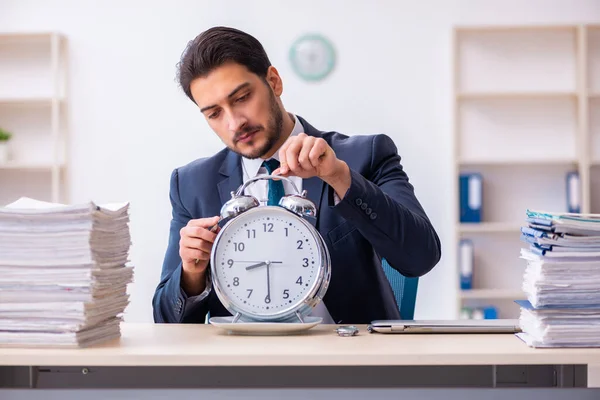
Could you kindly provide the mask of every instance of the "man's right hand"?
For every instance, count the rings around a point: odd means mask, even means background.
[[[219,220],[218,216],[207,218],[190,220],[187,225],[180,230],[180,249],[179,253],[181,258],[183,268],[181,286],[188,296],[194,296],[203,292],[206,285],[206,269],[209,263],[212,247],[220,228],[217,224]],[[208,230],[215,226],[213,231]]]

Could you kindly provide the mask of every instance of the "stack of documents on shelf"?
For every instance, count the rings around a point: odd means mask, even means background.
[[[79,205],[65,205],[42,202],[26,198],[22,198],[0,210],[0,346],[84,347],[120,337],[120,324],[123,313],[129,302],[127,286],[133,279],[133,267],[127,265],[131,243],[129,227],[129,203],[98,206],[92,202]]]
[[[523,283],[523,289],[527,296],[527,301],[517,301],[521,307],[520,322],[522,333],[518,334],[530,347],[600,347],[600,215],[584,214],[552,213],[533,211],[527,211],[527,226],[521,228],[521,239],[530,245],[528,249],[521,249],[521,258],[527,262]]]

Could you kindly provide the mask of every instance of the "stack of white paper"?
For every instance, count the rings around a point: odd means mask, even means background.
[[[600,215],[553,213],[534,211],[528,211],[528,226],[522,228],[521,238],[530,245],[528,249],[521,249],[521,256],[527,263],[523,281],[523,289],[527,296],[527,301],[519,301],[521,308],[520,321],[522,332],[519,336],[529,345],[533,347],[600,347]]]
[[[556,307],[552,306],[548,307],[535,308],[527,301],[516,301],[521,307],[519,322],[522,333],[516,334],[531,347],[600,347],[600,305],[581,307]]]
[[[84,347],[119,337],[122,314],[129,302],[127,286],[133,279],[133,267],[127,266],[130,246],[128,203],[100,206],[90,203],[70,206],[43,202],[24,198],[0,210],[0,346],[41,346]]]

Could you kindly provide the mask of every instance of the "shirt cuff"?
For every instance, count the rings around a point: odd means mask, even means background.
[[[335,191],[334,191],[333,195],[334,199],[334,205],[337,205],[341,200]]]

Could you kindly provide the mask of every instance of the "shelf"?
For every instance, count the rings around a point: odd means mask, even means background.
[[[38,107],[43,106],[51,107],[54,98],[50,97],[45,97],[16,97],[14,98],[0,97],[0,106],[34,106]],[[58,102],[61,103],[64,99],[57,98]]]
[[[477,26],[478,25],[464,26],[456,27],[456,33],[481,33],[492,32],[497,33],[512,32],[545,31],[575,31],[576,28],[572,25],[495,25],[497,26],[485,25]]]
[[[33,40],[33,41],[42,40],[50,40],[54,35],[62,39],[62,35],[57,32],[0,32],[0,42],[24,41],[28,41]]]
[[[568,98],[574,99],[578,96],[576,92],[551,92],[533,91],[529,92],[525,91],[523,92],[483,92],[461,93],[457,94],[457,99],[462,100],[492,99],[527,99]]]
[[[545,160],[569,161],[577,159],[576,137],[577,133],[577,101],[572,101],[567,97],[548,97],[537,99],[520,97],[507,101],[500,99],[491,99],[457,104],[456,122],[461,131],[457,134],[457,151],[458,161],[479,160],[505,160],[513,164],[515,160],[534,160],[533,164],[547,164]],[[540,163],[535,159],[545,161]]]
[[[524,99],[575,98],[577,85],[576,76],[576,48],[577,30],[575,25],[561,27],[531,27],[497,26],[463,29],[459,28],[455,50],[456,64],[455,86],[458,93],[457,99],[510,99],[519,98]]]
[[[0,170],[50,170],[55,167],[63,168],[63,164],[39,163],[15,162],[9,162],[5,164],[0,164]]]
[[[567,212],[572,189],[579,193],[582,213],[600,212],[600,29],[600,25],[572,24],[554,25],[456,27],[454,36],[453,99],[454,122],[453,163],[456,174],[478,173],[482,178],[480,186],[468,188],[478,192],[467,201],[481,207],[481,223],[460,223],[460,214],[455,214],[456,276],[460,273],[461,257],[472,257],[473,290],[456,290],[458,308],[496,307],[501,318],[517,318],[520,307],[513,301],[526,298],[521,287],[527,263],[519,257],[521,249],[529,247],[521,238],[521,227],[526,226],[526,209],[537,209]],[[454,193],[461,205],[462,196],[473,194],[459,185],[455,176],[457,187]],[[576,171],[581,174],[577,187],[571,186],[568,176]],[[461,247],[462,240],[472,244],[472,252],[466,254]]]
[[[558,159],[528,159],[530,160],[522,159],[515,160],[505,159],[500,159],[496,160],[492,159],[480,160],[460,160],[458,165],[467,167],[472,166],[549,166],[553,165],[560,166],[574,166],[579,162],[574,159]]]
[[[503,289],[472,289],[470,290],[461,290],[460,295],[461,299],[465,300],[470,299],[487,299],[516,300],[525,299],[526,297],[523,291],[519,290]]]
[[[483,223],[460,223],[458,226],[458,231],[461,233],[520,233],[522,223],[517,222],[509,223],[481,222]]]

